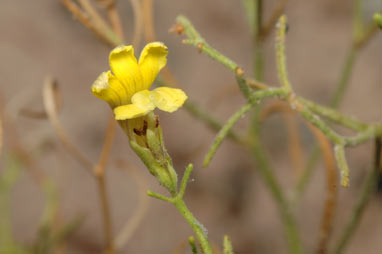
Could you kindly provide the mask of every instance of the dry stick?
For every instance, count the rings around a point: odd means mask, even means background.
[[[54,94],[58,91],[58,87],[56,82],[50,77],[46,77],[43,87],[43,101],[44,107],[48,116],[48,118],[52,125],[55,129],[58,135],[59,139],[67,150],[83,167],[87,169],[89,173],[92,173],[93,165],[69,140],[68,136],[64,130],[60,121],[57,115],[57,110],[55,106],[56,105],[55,100],[55,96]]]
[[[143,20],[144,16],[142,13],[142,9],[141,4],[139,0],[130,0],[133,9],[134,17],[134,33],[132,41],[132,45],[133,43],[134,47],[138,47],[140,43],[142,35],[144,25]]]
[[[9,145],[11,151],[17,156],[19,160],[23,162],[25,166],[27,171],[31,174],[32,179],[42,188],[46,178],[44,171],[38,166],[30,155],[30,151],[27,151],[24,145],[20,141],[16,126],[15,126],[11,116],[9,116],[5,110],[3,100],[1,95],[0,97],[0,117],[2,120],[2,128],[1,130],[7,133],[7,142]]]
[[[109,121],[104,143],[99,157],[99,161],[97,165],[93,169],[94,174],[97,180],[98,188],[100,195],[101,206],[103,217],[105,237],[107,246],[108,253],[110,254],[115,253],[115,249],[114,245],[113,236],[112,223],[108,198],[106,187],[105,169],[109,156],[114,139],[115,135],[115,126],[116,124],[113,115],[111,115]]]
[[[122,41],[124,38],[123,28],[122,27],[119,14],[116,7],[116,3],[115,0],[97,0],[97,2],[98,2],[106,9],[109,20],[114,31],[118,36]]]
[[[338,179],[336,171],[335,161],[331,144],[323,133],[315,127],[310,124],[308,125],[315,136],[323,153],[324,160],[326,168],[327,192],[327,198],[324,206],[319,235],[317,248],[316,253],[320,254],[324,254],[328,252],[328,242],[331,234],[334,217],[335,210],[337,197],[337,183]]]
[[[119,167],[126,171],[130,175],[131,175],[138,186],[138,194],[139,192],[138,200],[138,204],[135,209],[133,214],[125,224],[122,228],[120,232],[117,236],[115,241],[115,245],[117,250],[121,250],[127,243],[130,240],[134,233],[138,228],[140,224],[143,220],[145,216],[148,211],[150,200],[148,195],[146,195],[146,190],[148,189],[148,185],[140,170],[130,164],[129,166],[125,161],[120,161]]]
[[[51,124],[55,129],[58,135],[59,139],[63,144],[67,151],[90,173],[96,177],[100,194],[103,216],[107,246],[109,253],[114,253],[114,251],[111,224],[111,220],[106,192],[104,173],[104,170],[110,150],[114,135],[115,123],[110,121],[107,133],[98,164],[95,166],[84,156],[80,150],[70,142],[66,133],[62,127],[61,123],[58,119],[54,94],[58,92],[58,88],[57,84],[53,79],[48,77],[45,81],[43,88],[43,98],[44,106]]]
[[[21,108],[18,113],[23,116],[26,117],[37,119],[47,119],[48,117],[48,116],[45,110],[41,111],[35,111],[25,107],[26,108]],[[58,114],[61,110],[62,106],[60,95],[60,94],[57,90],[54,95],[56,97],[54,100],[56,104],[55,107]]]
[[[261,28],[260,33],[260,40],[264,40],[269,37],[270,34],[276,25],[277,22],[279,18],[284,12],[284,10],[288,1],[289,0],[279,0],[279,2],[276,8],[274,9],[272,14],[270,18],[266,24]]]
[[[151,0],[143,0],[142,4],[142,8],[143,12],[142,12],[144,27],[144,35],[146,42],[157,41],[156,37],[155,28],[153,22],[154,18],[153,7],[153,1]],[[180,84],[179,84],[168,66],[165,66],[161,71],[161,75],[165,81],[167,85],[171,86],[172,87],[180,87]],[[131,0],[134,1],[136,0]]]
[[[105,31],[92,21],[92,19],[83,11],[71,0],[61,0],[62,3],[74,16],[76,18],[87,28],[109,45],[116,46],[120,44],[121,44],[121,40],[120,40],[112,33],[108,30]]]
[[[143,15],[145,27],[144,31],[145,39],[148,42],[157,40],[156,39],[155,30],[153,24],[153,1],[151,0],[143,0]]]
[[[92,5],[89,1],[90,0],[77,0],[88,15],[91,17],[95,24],[96,24],[102,29],[108,29],[108,26],[105,20],[100,15],[98,12]]]
[[[2,114],[0,114],[0,155],[1,155],[3,147],[3,122],[2,118],[3,120]]]

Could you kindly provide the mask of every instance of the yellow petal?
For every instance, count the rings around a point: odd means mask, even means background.
[[[187,95],[180,89],[171,88],[167,87],[161,87],[154,89],[150,94],[151,100],[155,106],[164,111],[172,113],[182,106],[187,98]]]
[[[141,108],[134,104],[128,104],[130,105],[125,105],[117,107],[114,109],[115,119],[118,120],[123,120],[135,118],[146,115],[149,111],[145,111],[147,110]]]
[[[110,89],[108,79],[108,74],[107,72],[103,72],[96,80],[93,84],[91,88],[92,89],[92,93],[97,97],[109,103],[111,107],[114,107],[122,104],[120,97],[118,93],[112,89]]]
[[[107,77],[109,88],[110,89],[111,89],[118,95],[120,99],[120,103],[116,104],[118,105],[122,105],[130,103],[131,96],[135,92],[133,91],[121,83],[119,79],[117,79],[109,70],[107,73]]]
[[[148,89],[156,78],[160,70],[166,65],[167,61],[166,57],[168,53],[167,48],[163,43],[159,42],[153,42],[146,45],[142,51],[139,60],[139,66],[143,79],[144,85],[144,89]]]
[[[155,105],[151,102],[150,97],[151,93],[147,90],[144,90],[137,93],[131,98],[132,104],[124,105],[125,106],[120,106],[114,109],[115,116],[116,120],[122,120],[136,118],[145,115],[151,111],[155,109]]]
[[[155,108],[155,106],[151,100],[151,95],[150,91],[146,90],[143,90],[139,92],[135,93],[131,100],[133,104],[144,109],[146,109],[149,111],[154,110]]]
[[[133,91],[133,95],[136,92],[144,89],[142,76],[140,71],[138,67],[137,60],[134,55],[134,50],[132,46],[119,46],[112,50],[109,57],[110,66],[112,71],[116,78],[120,80],[123,84],[129,91]]]

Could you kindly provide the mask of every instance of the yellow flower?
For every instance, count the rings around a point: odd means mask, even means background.
[[[175,111],[182,106],[187,98],[186,94],[182,90],[166,87],[160,87],[150,91],[148,90],[156,78],[160,70],[166,65],[167,48],[162,42],[153,42],[146,45],[142,51],[138,62],[134,54],[134,50],[132,46],[120,46],[114,49],[110,54],[109,59],[111,71],[103,72],[97,79],[92,86],[92,91],[94,95],[108,103],[113,108],[116,120],[123,120],[137,118],[146,115],[157,107],[162,110],[170,113]]]

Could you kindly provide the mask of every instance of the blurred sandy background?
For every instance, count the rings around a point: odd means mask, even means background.
[[[103,238],[98,192],[94,180],[63,148],[48,121],[25,118],[17,115],[19,109],[25,107],[42,111],[41,89],[44,77],[50,74],[58,79],[63,99],[63,108],[60,118],[72,141],[90,158],[95,161],[100,151],[110,111],[107,105],[94,97],[90,90],[91,84],[101,72],[108,69],[108,47],[74,19],[57,0],[1,0],[0,11],[0,89],[10,115],[14,116],[24,146],[48,174],[56,180],[60,193],[60,209],[64,221],[80,213],[87,215],[81,227],[69,240],[71,253],[101,253]],[[287,253],[279,216],[271,197],[258,175],[250,154],[230,141],[225,141],[208,168],[200,166],[203,158],[215,134],[183,109],[173,114],[159,112],[168,148],[180,176],[188,163],[195,163],[195,168],[186,193],[186,201],[194,215],[209,229],[209,236],[216,245],[220,245],[224,234],[230,235],[237,253]],[[236,88],[233,75],[220,64],[197,52],[195,48],[181,44],[181,37],[167,33],[178,14],[185,14],[210,44],[243,66],[247,73],[252,73],[252,44],[243,6],[239,0],[185,0],[181,1],[157,0],[155,4],[155,26],[158,39],[169,47],[168,65],[189,97],[223,120],[227,119],[244,101]],[[338,79],[352,37],[352,0],[328,0],[314,1],[290,0],[286,10],[290,25],[287,40],[287,51],[289,75],[296,93],[321,103],[327,103]],[[380,32],[361,53],[355,66],[350,85],[339,110],[368,122],[382,121],[382,49],[382,36]],[[191,229],[173,207],[161,201],[149,199],[150,207],[142,222],[124,249],[126,253],[170,253],[192,234]],[[111,202],[114,232],[118,233],[124,222],[132,216],[138,204],[139,188],[131,174],[116,167],[116,160],[122,159],[139,166],[150,189],[164,193],[130,149],[123,133],[118,129],[107,171],[108,190]],[[26,172],[12,192],[13,226],[16,239],[24,243],[33,242],[44,202],[44,194]],[[326,193],[324,168],[321,162],[300,204],[294,208],[307,254],[315,249],[322,209]],[[354,204],[372,157],[372,144],[368,143],[357,148],[346,149],[350,167],[350,189],[339,189],[339,198],[332,240],[336,240]],[[290,190],[296,180],[295,171],[291,166],[287,151],[285,125],[277,113],[264,123],[262,135],[277,175],[286,190]],[[382,193],[373,196],[359,227],[346,253],[377,254],[382,250]],[[266,83],[278,85],[274,57],[273,34],[266,42]],[[128,42],[133,32],[133,14],[129,1],[118,1],[119,10],[125,29]],[[366,1],[365,16],[369,19],[374,11],[382,11],[382,0]],[[308,156],[314,139],[302,124],[300,129]],[[278,1],[268,0],[265,7],[266,18]],[[237,124],[238,129],[246,126],[246,119]]]

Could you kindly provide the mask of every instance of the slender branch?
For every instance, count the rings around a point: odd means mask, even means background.
[[[57,110],[55,106],[55,97],[56,99],[55,93],[57,93],[58,87],[57,83],[51,77],[47,77],[44,84],[42,94],[43,92],[43,101],[46,112],[49,120],[56,131],[60,141],[61,141],[68,152],[85,168],[91,173],[93,168],[93,163],[87,159],[77,147],[73,145],[70,141],[68,136],[63,128],[61,123],[57,115]]]
[[[204,167],[208,166],[218,148],[219,148],[222,142],[237,121],[246,113],[253,107],[253,103],[247,103],[231,116],[227,122],[221,129],[216,136],[209,150],[204,159],[203,164]]]
[[[269,36],[276,24],[279,18],[282,14],[283,13],[287,3],[288,3],[288,0],[279,0],[279,2],[276,8],[274,9],[272,14],[268,21],[264,26],[261,31],[260,36],[261,34],[261,39],[264,40]]]
[[[255,105],[265,98],[269,97],[273,97],[282,95],[284,91],[283,89],[269,89],[264,91],[259,91],[251,94],[249,99],[250,101],[243,106],[236,112],[232,115],[216,136],[211,146],[209,151],[206,155],[204,159],[203,166],[208,166],[214,155],[224,139],[237,121]]]
[[[87,13],[80,9],[78,5],[77,5],[71,0],[61,0],[62,4],[86,27],[94,33],[109,45],[114,46],[114,47],[124,43],[122,43],[122,42],[112,29],[103,26],[99,23],[95,22],[94,21],[91,17],[89,17]]]
[[[193,168],[193,165],[191,164],[189,164],[186,169],[183,177],[181,183],[178,194],[177,193],[178,198],[182,199],[184,195],[189,178]]]
[[[351,214],[343,232],[342,233],[340,238],[336,245],[333,253],[338,254],[344,253],[345,248],[350,241],[359,223],[366,208],[372,192],[375,186],[376,178],[378,171],[374,166],[369,172],[363,185],[360,196],[355,206],[352,210],[352,214]]]
[[[96,179],[97,179],[98,188],[100,197],[102,214],[103,216],[104,229],[106,242],[107,246],[107,253],[109,254],[113,254],[115,253],[115,249],[113,236],[112,223],[111,219],[109,203],[108,198],[106,187],[105,178],[103,175],[97,175]]]
[[[228,235],[224,235],[223,242],[223,248],[224,254],[234,254],[232,244],[230,239],[229,239]]]
[[[133,9],[134,17],[134,34],[132,40],[132,45],[133,43],[134,47],[138,47],[141,41],[144,25],[143,23],[143,19],[144,17],[142,13],[142,9],[141,4],[139,0],[130,0]]]
[[[200,52],[202,52],[221,63],[231,70],[231,71],[236,72],[239,66],[234,62],[230,59],[221,54],[220,52],[213,48],[209,45],[207,43],[194,28],[191,23],[186,17],[182,16],[178,16],[177,19],[177,23],[181,26],[182,26],[185,34],[187,35],[189,39],[183,40],[183,43],[187,44],[192,45],[198,48]]]
[[[292,88],[287,74],[286,62],[285,43],[285,38],[287,26],[287,19],[285,15],[282,15],[279,19],[279,21],[277,25],[278,29],[277,28],[276,45],[276,60],[279,79],[282,85],[287,91],[291,91]]]
[[[372,168],[368,174],[361,190],[361,193],[358,201],[354,208],[350,217],[339,240],[336,245],[334,253],[339,254],[344,253],[345,247],[349,242],[355,231],[361,219],[370,198],[372,192],[376,185],[376,179],[379,173],[382,169],[382,138],[378,136],[375,140],[375,147],[374,156],[375,160]]]
[[[189,243],[193,254],[198,254],[198,250],[196,245],[195,240],[193,236],[190,236],[188,239],[188,241]]]
[[[348,87],[354,65],[358,53],[373,37],[376,34],[377,28],[373,23],[369,24],[366,29],[366,32],[360,32],[359,29],[364,29],[362,17],[361,2],[360,0],[354,0],[354,15],[353,38],[353,43],[346,56],[343,69],[341,73],[340,78],[336,86],[335,92],[331,98],[330,106],[336,109],[339,105],[343,98],[344,94]],[[316,145],[311,154],[306,167],[305,172],[297,185],[296,189],[299,196],[301,196],[301,194],[305,189],[314,169],[320,155],[320,150]]]
[[[189,100],[187,100],[183,106],[191,115],[205,123],[207,126],[213,130],[217,131],[221,129],[223,125],[222,123],[221,123],[217,120],[212,115],[208,114],[206,110],[203,109],[198,105]],[[239,136],[232,128],[228,134],[228,137],[237,142],[240,140]]]
[[[146,41],[150,42],[151,41],[155,41],[156,39],[155,31],[153,23],[153,0],[143,0],[142,4],[143,12],[143,17],[145,25],[144,26],[144,32]]]
[[[254,70],[254,75],[255,79],[259,80],[263,80],[264,78],[264,48],[263,41],[261,38],[262,25],[263,17],[263,8],[264,4],[263,0],[252,0],[254,3],[254,9],[253,14],[254,12],[253,23],[253,48]]]
[[[361,131],[365,130],[368,126],[368,125],[351,116],[344,115],[340,113],[332,108],[327,107],[320,105],[308,100],[298,96],[297,100],[304,105],[310,110],[314,113],[322,116],[334,122],[342,125],[349,128],[357,131]]]
[[[318,130],[314,127],[310,125],[310,128],[318,141],[320,147],[323,154],[326,170],[327,192],[327,197],[325,202],[321,221],[320,225],[320,229],[318,239],[317,254],[323,254],[327,253],[329,238],[330,238],[333,224],[337,197],[337,177],[335,163],[335,159],[333,155],[332,147],[330,143],[324,135]]]
[[[203,225],[199,222],[197,220],[192,214],[190,210],[187,207],[183,200],[184,199],[175,199],[173,203],[178,210],[187,221],[192,228],[198,239],[200,243],[202,250],[203,254],[213,254],[212,248],[207,238],[207,231]]]
[[[289,252],[295,254],[303,253],[301,242],[298,231],[296,222],[288,204],[287,200],[269,165],[265,154],[260,142],[256,139],[259,137],[253,137],[252,147],[253,155],[258,165],[257,169],[264,180],[271,193],[274,200],[278,208],[284,228],[285,234],[287,241]]]
[[[109,20],[114,31],[118,36],[121,40],[124,40],[124,35],[122,26],[119,14],[116,7],[116,1],[114,0],[97,0],[97,2],[98,2],[106,9]]]

